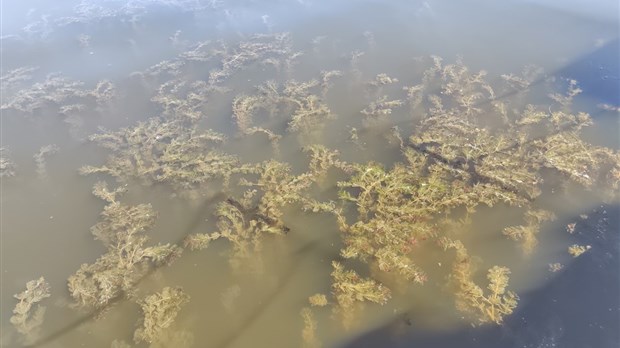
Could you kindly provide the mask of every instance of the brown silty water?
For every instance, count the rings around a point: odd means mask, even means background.
[[[587,33],[580,18],[541,15],[536,8],[511,4],[468,8],[474,14],[466,20],[457,14],[463,7],[426,2],[376,7],[371,3],[353,9],[305,4],[270,5],[264,8],[215,6],[195,11],[188,25],[177,12],[159,31],[153,23],[164,15],[156,11],[116,28],[125,38],[103,34],[97,24],[59,27],[52,35],[28,41],[49,49],[50,60],[29,58],[40,69],[20,72],[19,54],[40,49],[9,41],[4,50],[2,112],[3,181],[2,185],[2,346],[73,347],[122,347],[122,342],[165,347],[251,347],[338,346],[366,331],[393,322],[395,336],[411,325],[433,332],[447,332],[472,324],[497,325],[514,310],[507,291],[523,294],[544,284],[551,277],[550,264],[570,265],[570,219],[605,201],[616,201],[618,180],[617,121],[567,79],[553,75],[568,61],[617,35],[603,22]],[[40,329],[11,324],[14,295],[24,291],[26,282],[44,276],[52,295],[39,302],[46,310]],[[146,253],[107,284],[97,283],[96,273],[77,280],[78,287],[96,283],[90,295],[76,295],[66,283],[81,267],[118,252],[121,262],[105,260],[107,272],[129,260],[127,251]],[[143,317],[148,296],[168,288],[181,288],[189,300],[173,307],[154,324],[158,335],[142,340],[133,333],[145,325]],[[152,226],[137,231],[150,239],[139,250],[128,247],[141,239],[120,239],[148,214],[157,214]],[[149,203],[152,208],[137,218],[101,215],[105,208],[127,209]],[[507,287],[488,285],[487,271],[496,265],[510,269]],[[106,202],[91,193],[98,181],[127,190]],[[184,249],[180,255],[167,255],[158,263],[151,247],[159,243]],[[282,14],[292,8],[308,10],[308,20],[290,24]],[[325,294],[326,306],[310,306],[309,296]],[[560,39],[537,29],[551,25],[564,33]],[[459,240],[466,249],[467,257],[459,259],[452,243]],[[103,227],[97,241],[89,229],[99,222],[111,222]],[[527,218],[527,211],[549,211],[549,218]],[[102,300],[105,286],[118,290],[109,299]],[[591,125],[583,110],[602,115]],[[244,18],[255,18],[256,26],[242,27]],[[218,17],[219,28],[199,19]],[[337,274],[333,261],[342,265],[347,273]],[[510,226],[525,226],[520,233],[510,234]],[[244,202],[246,190],[257,190],[253,197]],[[592,42],[593,32],[609,35]],[[471,292],[474,283],[486,299]],[[61,68],[60,76],[46,75]]]

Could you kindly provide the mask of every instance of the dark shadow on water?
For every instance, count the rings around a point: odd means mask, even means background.
[[[620,39],[616,39],[608,43],[558,71],[557,75],[571,78],[577,80],[585,96],[591,95],[596,99],[615,106],[620,106]]]
[[[610,206],[605,205],[598,208],[585,220],[577,218],[576,243],[593,246],[590,251],[582,255],[557,274],[550,275],[551,280],[543,287],[528,294],[523,294],[520,309],[508,318],[502,327],[467,328],[457,332],[432,335],[415,329],[415,322],[411,322],[411,329],[407,334],[396,337],[392,334],[391,326],[403,323],[396,323],[361,336],[343,347],[348,348],[369,348],[373,347],[396,348],[412,347],[427,348],[496,348],[545,348],[549,347],[576,348],[616,348],[620,338],[620,205]]]

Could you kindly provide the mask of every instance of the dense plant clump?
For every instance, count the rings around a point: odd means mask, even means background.
[[[168,329],[173,322],[181,308],[185,304],[189,301],[189,296],[184,293],[182,289],[176,288],[165,287],[162,291],[148,296],[139,302],[143,313],[143,317],[140,321],[140,327],[134,332],[134,341],[137,343],[144,341],[148,343],[152,343],[158,340],[164,330]]]
[[[106,163],[101,166],[86,166],[80,169],[81,174],[106,173],[116,178],[121,182],[127,182],[132,179],[141,181],[145,184],[166,183],[181,191],[199,188],[203,184],[217,178],[222,179],[227,182],[232,174],[247,171],[246,167],[240,165],[237,158],[217,150],[216,145],[224,141],[225,137],[221,134],[211,131],[199,131],[193,128],[184,126],[182,122],[176,120],[168,121],[157,118],[153,118],[146,122],[140,123],[134,127],[124,128],[119,131],[92,135],[91,140],[112,151]]]
[[[68,287],[71,295],[75,301],[76,305],[100,308],[104,307],[117,298],[124,295],[132,295],[135,290],[135,285],[146,273],[151,266],[155,266],[169,264],[181,254],[181,248],[175,245],[167,244],[160,244],[153,246],[145,246],[149,239],[145,234],[155,222],[156,214],[148,203],[135,206],[130,206],[120,203],[116,196],[124,190],[110,191],[105,183],[100,182],[95,185],[93,193],[108,203],[101,214],[102,220],[91,228],[92,235],[107,247],[107,252],[98,258],[94,263],[81,265],[80,269],[68,279]]]

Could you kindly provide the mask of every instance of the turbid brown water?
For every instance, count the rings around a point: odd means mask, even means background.
[[[199,181],[180,179],[158,181],[164,171],[131,173],[125,169],[139,167],[135,162],[119,173],[78,174],[82,166],[103,166],[113,151],[89,141],[88,137],[158,118],[163,122],[181,120],[185,132],[213,130],[227,136],[227,141],[190,154],[194,159],[212,149],[238,157],[237,167],[274,160],[290,165],[293,177],[309,171],[308,145],[320,144],[337,151],[348,164],[380,163],[388,171],[406,160],[402,149],[409,148],[452,170],[470,175],[468,184],[489,184],[555,214],[556,220],[541,223],[536,250],[525,258],[520,245],[503,234],[504,227],[521,224],[526,207],[501,203],[489,208],[482,204],[456,235],[467,248],[476,270],[474,280],[486,292],[486,270],[497,264],[511,269],[508,289],[524,297],[554,277],[548,264],[559,263],[568,268],[573,261],[566,248],[577,242],[566,227],[608,198],[613,191],[599,176],[589,188],[562,177],[550,163],[542,173],[542,194],[533,198],[521,188],[479,171],[488,153],[474,159],[451,155],[435,142],[408,143],[434,106],[429,96],[443,97],[446,109],[453,107],[440,73],[429,83],[423,93],[422,107],[414,107],[404,88],[422,84],[435,56],[443,57],[443,68],[462,60],[470,75],[487,70],[485,80],[495,93],[478,95],[471,112],[496,135],[509,131],[494,106],[501,101],[515,118],[531,104],[550,115],[566,107],[548,97],[550,93],[570,94],[570,75],[562,74],[562,69],[583,55],[617,40],[617,18],[584,16],[531,4],[502,3],[446,4],[434,1],[348,4],[301,1],[260,3],[244,2],[188,2],[175,5],[136,1],[122,7],[111,1],[105,10],[85,1],[81,7],[45,17],[46,7],[36,6],[27,16],[23,8],[10,9],[31,26],[23,30],[9,22],[3,34],[2,63],[3,80],[2,144],[14,175],[2,176],[2,346],[109,347],[114,340],[131,343],[141,312],[138,301],[166,287],[181,287],[189,296],[159,346],[230,347],[291,347],[303,345],[301,309],[308,306],[308,297],[317,293],[327,294],[329,306],[312,308],[317,324],[317,338],[326,347],[340,346],[374,328],[395,322],[393,336],[410,328],[430,334],[453,333],[471,324],[472,320],[455,308],[450,278],[455,252],[444,252],[435,242],[446,230],[436,228],[430,235],[411,239],[415,262],[424,272],[424,285],[378,270],[372,258],[346,259],[342,252],[347,242],[334,214],[303,212],[300,199],[280,207],[282,216],[258,205],[240,209],[245,220],[288,233],[263,235],[259,250],[235,271],[229,262],[233,244],[218,238],[204,250],[188,250],[168,266],[151,266],[135,280],[133,296],[119,295],[100,308],[73,308],[66,281],[84,263],[93,264],[107,249],[88,230],[99,221],[105,203],[91,194],[95,181],[106,180],[111,188],[127,184],[127,192],[118,199],[125,205],[151,204],[158,216],[153,228],[146,232],[151,244],[172,243],[181,246],[188,235],[218,231],[216,208],[221,202],[239,202],[246,187],[238,184],[244,173],[233,174],[227,187],[220,176]],[[391,289],[391,297],[384,306],[369,302],[355,317],[356,322],[346,331],[332,284],[333,260]],[[27,282],[42,276],[51,284],[51,296],[40,302],[47,310],[39,334],[27,341],[10,325],[15,294],[23,291]],[[618,120],[616,111],[596,107],[605,101],[585,91],[571,100],[570,112],[591,112],[595,123],[578,135],[587,143],[617,150]],[[338,183],[351,180],[351,173],[333,166],[321,180],[314,181],[302,195],[343,208],[349,227],[360,217],[355,203],[344,204],[338,195]],[[261,96],[259,107],[252,109],[255,134],[240,126],[233,107],[236,96]],[[492,153],[510,153],[550,137],[545,130],[532,127],[527,144],[507,142]],[[297,109],[316,111],[319,105],[329,107],[329,113],[317,112],[301,132],[290,125]],[[302,92],[286,92],[291,81],[304,82],[319,81]],[[265,90],[273,79],[280,99],[275,102]],[[601,67],[601,85],[619,78]],[[51,143],[58,148],[35,161],[34,156]],[[464,216],[464,206],[457,206],[449,216],[455,220]],[[21,67],[39,67],[21,75],[9,73]],[[171,143],[165,136],[148,139],[154,143]],[[115,93],[107,93],[106,86],[101,81],[109,80]],[[575,125],[570,123],[553,131],[559,134]],[[47,76],[56,71],[67,81]],[[151,153],[157,157],[166,152],[158,148]]]

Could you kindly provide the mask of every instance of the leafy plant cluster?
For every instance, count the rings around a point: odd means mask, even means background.
[[[147,185],[158,183],[166,183],[179,190],[183,191],[200,188],[204,184],[214,179],[223,179],[226,184],[232,174],[246,172],[250,170],[245,166],[240,165],[236,156],[226,154],[218,150],[216,146],[226,140],[223,135],[210,130],[201,131],[178,120],[166,120],[159,118],[152,118],[145,122],[140,122],[136,126],[125,128],[115,132],[109,132],[93,135],[89,139],[112,151],[104,165],[98,167],[94,166],[85,166],[79,170],[83,174],[103,173],[113,176],[123,183],[133,180],[138,180]]]
[[[517,305],[518,297],[514,292],[506,290],[509,280],[510,270],[506,267],[494,266],[488,270],[487,277],[489,283],[487,287],[488,294],[473,281],[474,275],[474,267],[466,248],[460,241],[453,241],[443,237],[440,242],[445,249],[454,249],[456,254],[452,272],[450,277],[456,294],[456,305],[459,310],[472,316],[474,321],[481,323],[494,322],[492,323],[501,324],[504,317],[511,314]]]
[[[101,214],[102,220],[91,228],[92,235],[107,247],[107,252],[98,258],[94,263],[82,265],[68,280],[69,291],[78,306],[104,308],[112,301],[122,296],[130,296],[134,294],[135,284],[148,272],[149,267],[169,264],[181,255],[181,248],[171,244],[159,244],[152,246],[146,246],[149,238],[144,234],[154,225],[156,214],[149,204],[142,204],[135,206],[126,205],[118,201],[117,196],[124,191],[122,187],[111,192],[105,183],[99,181],[94,188],[93,193],[108,203]]]
[[[248,187],[241,199],[229,198],[217,206],[216,211],[218,232],[190,235],[185,240],[185,245],[192,249],[204,249],[214,240],[224,238],[232,243],[233,249],[230,263],[237,269],[252,257],[254,267],[260,267],[259,256],[263,235],[268,234],[285,235],[289,230],[283,219],[283,209],[286,205],[302,201],[304,197],[303,193],[312,183],[312,175],[307,173],[297,176],[292,175],[287,164],[271,160],[256,166],[255,173],[257,177],[256,182],[242,177],[238,185]]]
[[[134,340],[136,343],[143,342],[152,343],[158,341],[164,330],[168,329],[177,316],[183,305],[189,302],[189,296],[184,293],[182,289],[178,288],[164,287],[161,292],[150,295],[139,301],[143,314],[143,318],[140,322],[139,328],[134,332]]]

